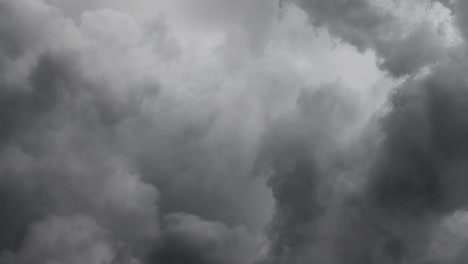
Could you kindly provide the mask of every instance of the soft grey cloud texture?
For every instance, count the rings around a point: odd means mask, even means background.
[[[223,264],[380,263],[455,264],[467,262],[466,210],[468,122],[464,114],[468,106],[466,50],[468,4],[464,1],[334,0],[130,0],[0,0],[0,241],[0,263],[88,264]]]

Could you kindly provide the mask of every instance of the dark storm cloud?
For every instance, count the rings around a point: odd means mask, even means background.
[[[467,67],[462,63],[453,61],[437,68],[423,80],[410,80],[397,89],[391,100],[393,110],[382,120],[385,139],[380,147],[379,155],[371,172],[367,190],[367,197],[370,210],[378,212],[386,217],[379,220],[386,230],[399,242],[403,258],[418,263],[427,263],[424,261],[437,261],[434,263],[459,263],[450,261],[442,262],[430,258],[429,246],[431,231],[438,220],[466,207],[467,197],[464,191],[467,183],[463,172],[466,167],[466,126],[468,122],[462,113],[466,107],[467,89],[464,73]],[[451,257],[460,260],[461,255],[454,253]],[[431,249],[437,253],[439,249]],[[394,231],[399,229],[405,231]]]
[[[353,125],[353,108],[346,108],[349,103],[338,93],[329,92],[330,101],[320,93],[313,94],[308,110],[304,111],[313,120],[289,118],[284,127],[289,128],[282,134],[277,127],[270,127],[264,140],[266,156],[273,155],[266,170],[276,202],[276,210],[270,231],[271,251],[266,263],[303,263],[309,261],[325,263],[461,263],[466,257],[458,250],[449,251],[444,247],[437,248],[433,243],[440,243],[440,233],[446,234],[457,225],[464,226],[464,218],[456,212],[465,210],[468,201],[465,190],[468,183],[465,178],[467,155],[466,150],[468,121],[462,113],[466,112],[467,103],[466,64],[457,60],[449,60],[421,78],[410,78],[394,90],[390,98],[391,110],[376,123],[368,123],[375,129],[359,135],[365,137],[383,135],[381,140],[366,143],[361,137],[355,141],[356,147],[371,144],[363,159],[353,159],[345,153],[359,157],[359,148],[343,149],[338,153],[331,151],[336,147],[327,140],[339,138],[340,127],[331,126],[336,119],[348,129]],[[345,171],[352,171],[353,166],[365,166],[364,160],[368,162],[369,168],[358,172],[365,178],[362,190],[356,192],[339,191],[330,198],[318,195],[328,180],[338,185],[332,170],[323,170],[324,165],[331,161],[333,170],[339,170],[342,165]],[[453,234],[456,245],[463,247],[467,241],[463,234]],[[334,112],[330,105],[335,105],[338,111]],[[309,104],[299,104],[298,108],[304,107]],[[316,124],[316,128],[303,124]],[[324,133],[312,133],[323,129]]]
[[[308,114],[308,118],[299,119],[294,114],[283,121],[283,126],[270,126],[263,139],[264,148],[262,152],[268,160],[264,174],[268,175],[269,184],[276,200],[276,211],[270,227],[270,254],[267,263],[302,263],[306,262],[335,263],[458,263],[465,258],[460,251],[434,248],[434,241],[438,241],[440,233],[447,234],[447,226],[462,225],[463,218],[454,213],[465,208],[467,200],[463,190],[467,185],[463,172],[466,168],[466,119],[463,114],[466,109],[466,96],[465,63],[448,55],[466,56],[458,47],[450,51],[431,27],[424,23],[416,26],[405,36],[397,18],[390,12],[367,1],[300,1],[299,5],[307,11],[314,25],[327,28],[331,33],[361,49],[373,49],[380,59],[380,66],[396,76],[417,74],[421,68],[439,61],[427,74],[406,79],[390,96],[390,110],[383,118],[370,120],[370,129],[354,140],[354,148],[333,152],[337,145],[328,143],[340,138],[340,126],[329,125],[338,119],[348,129],[353,125],[353,106],[357,103],[350,103],[337,93],[331,92],[328,98],[335,98],[336,104],[331,103],[319,93],[313,95],[309,105],[298,103],[298,107]],[[352,171],[353,165],[365,168],[359,171],[364,185],[356,192],[338,191],[330,202],[321,195],[328,179],[334,187],[339,184],[333,173],[344,167],[343,171]],[[463,14],[454,10],[458,26],[463,34]],[[461,249],[467,239],[462,234],[455,235]],[[363,146],[369,147],[360,160],[350,158],[360,155],[359,149]],[[365,141],[366,137],[379,137],[380,141]],[[396,39],[383,37],[383,34],[396,34]],[[342,110],[334,112],[326,103]],[[332,170],[323,170],[330,161]],[[455,2],[462,11],[463,4]],[[310,132],[323,129],[323,133]]]
[[[166,16],[143,22],[133,17],[144,7],[152,6],[153,2],[142,0],[137,5],[119,1],[95,3],[89,0],[81,6],[60,1],[0,0],[0,256],[0,263],[105,263],[114,264],[173,263],[241,264],[264,263],[286,264],[313,263],[335,264],[390,263],[464,263],[468,234],[461,232],[468,224],[465,209],[467,203],[465,171],[467,167],[468,121],[464,118],[468,100],[464,44],[450,48],[429,15],[412,25],[394,10],[371,0],[339,1],[306,0],[294,2],[312,22],[307,25],[295,17],[282,18],[277,11],[291,12],[291,2],[243,1],[156,2]],[[325,78],[309,79],[297,72],[310,70],[302,57],[310,54],[291,47],[308,47],[311,37],[293,39],[290,47],[281,38],[304,33],[312,28],[325,28],[335,37],[363,51],[375,51],[378,66],[394,77],[403,77],[390,95],[385,116],[379,88],[350,89],[345,81],[322,82]],[[445,5],[452,10],[455,22],[464,37],[466,29],[463,1],[448,1]],[[264,220],[270,201],[274,207],[264,238],[261,234]],[[438,246],[455,232],[449,246]],[[350,67],[359,67],[359,63],[350,62]],[[128,14],[122,11],[136,5]],[[266,180],[266,187],[257,181]],[[352,76],[358,80],[367,76]]]
[[[96,222],[89,226],[90,230],[97,228],[114,229],[115,241],[138,243],[144,236],[152,237],[157,231],[156,206],[157,191],[151,186],[146,185],[128,171],[124,163],[117,164],[111,159],[118,159],[112,149],[112,128],[121,121],[132,108],[128,104],[124,106],[119,102],[110,100],[108,95],[98,89],[101,82],[84,78],[77,54],[70,52],[45,51],[41,46],[53,16],[61,16],[58,11],[34,1],[2,1],[2,18],[8,23],[2,23],[2,63],[10,68],[2,71],[0,84],[1,162],[2,224],[1,233],[2,263],[29,263],[34,259],[42,264],[53,258],[53,250],[38,259],[44,243],[42,232],[52,232],[56,225],[74,225],[75,216],[67,217],[49,224],[37,224],[37,236],[31,229],[32,223],[48,222],[47,217],[73,212],[77,214],[91,215],[91,221]],[[72,263],[73,253],[63,249],[63,262]],[[124,227],[132,222],[134,218],[138,223],[136,229]],[[72,241],[77,234],[64,234],[62,229],[57,236],[70,236]],[[81,253],[93,255],[94,245]],[[65,27],[70,25],[66,19],[57,19]],[[109,251],[113,251],[114,241],[109,239]],[[77,229],[88,230],[87,223],[81,228],[79,223]],[[21,70],[26,70],[25,78],[21,79]],[[63,247],[73,247],[73,242]],[[92,263],[100,260],[88,260]]]
[[[426,21],[419,22],[416,27],[409,24],[396,14],[376,1],[361,0],[351,1],[345,1],[297,0],[298,4],[309,14],[312,24],[317,27],[324,27],[332,34],[356,47],[359,51],[374,50],[380,61],[379,66],[393,75],[399,77],[416,73],[422,68],[438,61],[443,57],[444,46],[437,28]],[[394,3],[390,1],[390,6]]]
[[[109,264],[112,259],[114,248],[109,235],[104,229],[100,228],[94,220],[84,216],[71,216],[67,217],[50,217],[39,223],[36,223],[30,227],[30,231],[23,246],[17,255],[9,254],[2,255],[2,263],[46,263],[52,261],[59,263],[94,263],[97,261],[104,261]]]
[[[138,44],[139,29],[125,16],[112,11],[99,11],[82,16],[82,26],[78,28],[57,9],[35,0],[8,1],[1,1],[0,13],[5,21],[1,26],[0,65],[0,184],[0,210],[3,216],[0,222],[0,263],[114,263],[144,263],[146,255],[162,244],[165,259],[179,249],[179,244],[193,246],[191,241],[199,238],[207,243],[197,253],[213,263],[252,263],[258,246],[258,238],[243,227],[230,227],[218,221],[225,221],[235,226],[251,221],[249,215],[243,213],[243,206],[235,188],[250,188],[248,181],[242,184],[242,178],[232,179],[231,186],[226,179],[234,174],[245,175],[247,170],[242,156],[245,152],[240,146],[224,154],[218,152],[219,147],[209,138],[218,136],[213,130],[212,114],[192,113],[171,97],[159,102],[159,82],[151,80],[129,81],[128,72],[122,71],[127,65],[107,63],[112,55],[99,62],[100,56],[115,47],[121,55]],[[159,218],[177,211],[184,211],[213,219],[205,221],[197,216],[168,217],[183,219],[160,229]],[[162,108],[156,116],[147,108],[149,104]],[[157,204],[160,194],[164,196],[160,217]],[[205,236],[204,232],[212,232],[220,237]],[[118,90],[122,84],[133,89]],[[158,192],[156,185],[161,185],[165,192]],[[101,28],[103,20],[109,28]],[[102,42],[113,47],[101,47]],[[204,229],[197,233],[198,226]]]
[[[119,238],[126,241],[140,240],[140,235],[152,237],[157,228],[157,222],[154,216],[155,212],[152,204],[156,199],[156,192],[154,188],[146,185],[126,171],[124,163],[114,164],[119,158],[112,153],[117,151],[112,129],[115,124],[125,117],[117,103],[108,101],[95,90],[96,85],[83,79],[72,59],[46,54],[41,57],[31,71],[28,90],[5,93],[3,97],[5,110],[3,121],[10,130],[4,131],[2,144],[1,169],[2,192],[4,199],[1,211],[16,208],[13,214],[5,213],[5,237],[15,237],[8,240],[2,245],[2,249],[15,249],[19,246],[18,239],[26,235],[30,223],[40,220],[47,215],[74,212],[93,215],[103,225],[114,230]],[[132,222],[132,217],[137,223],[138,229],[122,228]],[[53,138],[65,136],[65,143]],[[128,208],[120,199],[124,199],[126,203],[130,203]],[[67,152],[61,153],[60,144]],[[137,205],[130,205],[134,202],[141,203]],[[66,120],[74,120],[70,124]],[[120,184],[130,184],[129,187]],[[99,185],[101,190],[95,189]],[[93,131],[92,135],[87,130]]]
[[[170,214],[165,217],[163,224],[162,243],[159,248],[155,251],[151,257],[154,263],[180,264],[185,263],[192,263],[196,264],[200,263],[233,264],[252,263],[260,249],[260,245],[259,241],[252,240],[251,236],[244,228],[230,228],[220,223],[205,221],[196,216],[192,215],[178,213],[176,214]]]
[[[466,105],[466,82],[464,78],[465,66],[454,61],[439,67],[424,79],[411,79],[401,85],[391,97],[391,111],[381,119],[371,119],[363,133],[352,141],[351,148],[339,144],[340,129],[353,127],[358,110],[340,90],[328,87],[313,94],[302,94],[298,100],[298,112],[269,128],[263,139],[263,156],[259,161],[276,201],[276,211],[269,229],[270,253],[265,263],[302,263],[312,261],[323,263],[393,263],[439,261],[438,253],[460,261],[463,257],[460,252],[451,253],[444,249],[433,251],[433,231],[447,232],[439,224],[440,220],[466,207],[468,201],[464,190],[468,183],[463,175],[466,168],[466,126],[468,122],[462,114]],[[344,179],[357,183],[364,179],[363,185],[356,190],[340,183]],[[383,139],[368,140],[381,134]],[[466,241],[464,237],[459,237],[460,245]],[[343,179],[339,176],[341,172],[347,172]],[[454,219],[455,225],[462,220]]]
[[[21,144],[25,144],[25,147],[37,155],[41,155],[41,151],[33,141],[31,146],[26,142],[17,142],[15,139],[21,138],[21,133],[33,123],[39,121],[41,114],[54,107],[57,99],[56,91],[56,87],[51,80],[62,74],[53,71],[54,63],[49,63],[45,57],[38,65],[31,79],[32,87],[32,91],[18,91],[14,89],[9,90],[8,87],[3,87],[1,99],[1,124],[2,128],[1,135],[1,144],[3,153],[10,145]],[[14,249],[18,246],[20,241],[26,230],[29,223],[41,215],[41,210],[32,205],[32,201],[30,197],[25,197],[23,192],[7,186],[7,180],[5,180],[5,174],[11,174],[3,169],[2,183],[2,210],[5,216],[1,225],[5,229],[2,233],[2,248]],[[39,78],[40,72],[49,71],[57,76],[51,76],[48,81]],[[6,213],[6,211],[17,211],[15,214]]]
[[[345,259],[350,260],[357,251],[349,240],[354,239],[368,241],[365,234],[349,230],[349,225],[355,225],[356,229],[363,225],[361,232],[371,232],[368,223],[359,223],[368,219],[361,215],[363,206],[356,193],[359,190],[365,169],[371,162],[370,156],[376,141],[373,124],[369,126],[368,120],[362,120],[360,112],[365,110],[358,104],[354,104],[353,100],[359,100],[356,95],[337,84],[327,84],[314,91],[304,90],[298,98],[296,110],[268,127],[263,138],[258,167],[260,173],[266,176],[275,200],[275,213],[268,231],[271,245],[269,256],[265,259],[266,263],[302,263],[306,262],[335,263],[342,263]],[[359,132],[356,137],[351,136],[357,129]]]
[[[35,24],[25,23],[22,12],[31,14],[34,13],[34,6],[22,5],[16,5],[8,1],[2,1],[0,4],[0,13],[2,14],[1,33],[1,40],[0,44],[2,56],[2,59],[12,59],[17,58],[28,50],[34,47],[34,42],[38,42],[41,37],[41,25],[44,21],[36,21],[39,23]]]
[[[392,14],[383,9],[378,8],[369,1],[365,0],[349,1],[331,1],[309,0],[298,1],[298,4],[310,13],[312,22],[317,26],[325,26],[329,27],[332,33],[344,38],[344,40],[348,41],[359,49],[362,50],[374,45],[375,40],[387,26],[395,21]]]
[[[0,98],[1,104],[1,146],[4,159],[8,149],[17,147],[36,156],[44,155],[44,150],[43,142],[36,142],[32,139],[28,139],[28,135],[35,125],[44,121],[46,114],[54,109],[60,100],[59,90],[69,86],[71,80],[69,77],[73,76],[70,65],[65,58],[61,59],[45,55],[39,59],[37,64],[32,71],[28,81],[29,89],[20,89],[17,87],[10,87],[3,84]],[[6,213],[3,219],[6,223],[1,225],[5,230],[3,236],[6,241],[2,244],[2,248],[6,248],[15,247],[19,245],[18,241],[11,241],[11,237],[19,238],[25,232],[30,221],[36,219],[43,214],[41,205],[34,205],[34,201],[39,203],[42,199],[38,197],[33,198],[24,195],[22,186],[19,190],[8,184],[15,181],[15,173],[9,169],[9,165],[5,164],[2,167],[2,211],[14,209],[17,213],[13,214]],[[14,242],[10,245],[8,241]],[[14,229],[9,230],[10,226]]]
[[[381,183],[381,190],[377,191],[379,197],[378,201],[390,206],[395,205],[404,205],[408,206],[409,211],[417,213],[421,210],[427,210],[439,212],[461,207],[466,201],[458,191],[457,185],[465,183],[461,175],[456,173],[452,175],[446,173],[464,162],[467,156],[466,152],[468,121],[463,113],[467,108],[466,102],[468,97],[466,80],[463,76],[466,69],[464,63],[451,62],[453,63],[439,67],[435,72],[422,81],[410,82],[402,87],[393,98],[393,105],[394,109],[385,121],[386,131],[388,135],[385,144],[386,148],[381,163],[383,167],[378,169],[384,173],[390,174],[376,178],[389,179],[388,183]]]

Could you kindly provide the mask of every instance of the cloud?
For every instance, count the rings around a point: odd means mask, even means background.
[[[89,216],[106,228],[111,229],[118,240],[139,244],[144,240],[154,238],[158,233],[157,210],[156,202],[158,195],[156,188],[143,182],[131,169],[130,164],[124,159],[125,155],[118,148],[111,136],[114,125],[121,117],[119,112],[115,112],[112,105],[106,105],[105,100],[92,90],[93,85],[80,80],[78,73],[73,71],[68,61],[46,55],[37,65],[30,81],[32,90],[11,95],[18,99],[13,103],[18,112],[12,115],[16,118],[8,120],[8,126],[11,130],[3,136],[2,163],[1,170],[5,196],[9,202],[15,204],[17,200],[26,201],[23,207],[17,207],[17,214],[12,215],[12,221],[22,223],[17,230],[19,236],[26,231],[28,221],[36,221],[50,214],[73,212]],[[3,245],[13,250],[17,245]],[[9,107],[7,113],[11,114],[15,108]],[[88,114],[80,115],[85,108]],[[85,93],[90,93],[93,97],[88,97]]]
[[[427,254],[427,259],[436,263],[460,263],[467,259],[464,251],[467,242],[465,229],[466,223],[466,211],[460,210],[448,215],[440,220],[432,231],[432,235],[433,237],[431,245]]]
[[[270,255],[266,259],[267,263],[301,263],[305,261],[319,261],[337,263],[338,259],[345,256],[339,255],[333,258],[340,246],[332,244],[346,238],[344,232],[350,232],[346,229],[339,230],[348,225],[347,221],[361,221],[361,206],[358,195],[364,187],[366,170],[372,165],[371,155],[376,151],[375,146],[379,140],[374,123],[376,116],[362,114],[369,110],[366,100],[373,100],[377,98],[358,98],[358,95],[336,83],[331,83],[312,90],[304,90],[298,97],[295,110],[270,125],[263,137],[258,164],[259,173],[266,176],[275,200],[275,213],[268,233],[270,240]],[[351,245],[346,241],[343,246],[348,250]],[[359,100],[363,105],[354,103]]]
[[[254,262],[261,247],[261,239],[252,234],[248,233],[244,228],[240,227],[231,228],[220,223],[203,220],[196,216],[180,213],[174,213],[166,216],[164,222],[163,242],[159,249],[153,255],[153,261],[165,263],[184,263],[188,262],[195,263],[252,263]]]
[[[464,116],[466,101],[466,59],[464,40],[450,44],[448,32],[456,27],[464,38],[465,26],[462,1],[442,3],[361,0],[353,1],[211,1],[129,1],[0,0],[0,211],[4,216],[0,221],[0,263],[214,263],[239,264],[262,263],[418,263],[437,262],[462,263],[465,241],[463,233],[450,240],[451,248],[436,248],[455,227],[464,226],[462,213],[467,201],[465,187],[467,124]]]
[[[397,1],[369,1],[365,0],[353,1],[332,1],[300,0],[297,4],[308,12],[311,21],[314,26],[326,28],[332,34],[362,51],[370,49],[374,51],[381,61],[379,66],[396,77],[416,74],[424,67],[432,65],[442,59],[447,45],[444,37],[440,30],[442,28],[441,23],[433,23],[437,19],[433,19],[435,10],[441,10],[440,6],[434,5],[430,11],[424,11],[424,3],[404,3]],[[408,18],[409,10],[413,10],[413,17]],[[422,15],[417,15],[422,8]],[[411,51],[411,56],[407,55]]]
[[[39,222],[33,224],[25,240],[23,248],[15,255],[11,254],[4,254],[0,260],[1,263],[82,263],[110,263],[115,253],[116,245],[113,245],[108,233],[94,222],[94,220],[84,216],[68,216],[64,217],[52,216]]]

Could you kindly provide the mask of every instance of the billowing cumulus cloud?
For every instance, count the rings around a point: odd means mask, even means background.
[[[164,231],[162,235],[163,241],[161,246],[151,256],[152,260],[158,263],[253,263],[261,249],[260,239],[253,239],[251,234],[241,227],[230,228],[225,225],[220,223],[203,220],[196,216],[179,213],[174,213],[166,216],[164,220]]]
[[[439,5],[423,1],[416,1],[408,3],[404,1],[370,1],[366,0],[348,1],[297,0],[298,4],[309,13],[312,24],[319,27],[325,27],[330,33],[362,50],[370,49],[374,51],[380,59],[379,66],[397,77],[417,73],[421,68],[434,64],[444,56],[446,45],[445,40],[450,29],[445,22],[448,18],[446,11]],[[433,15],[428,18],[427,13]]]
[[[172,264],[187,263],[223,264],[380,263],[456,264],[467,262],[466,208],[468,121],[464,116],[468,106],[466,71],[467,8],[465,1],[333,0],[195,0],[118,1],[102,0],[0,0],[0,251],[0,263]]]
[[[108,239],[109,234],[95,223],[92,219],[82,216],[74,216],[60,217],[52,216],[40,222],[30,225],[30,232],[24,242],[24,246],[20,251],[17,256],[5,254],[2,260],[3,263],[72,263],[110,263],[114,256],[117,249],[116,245],[112,245],[112,240]]]

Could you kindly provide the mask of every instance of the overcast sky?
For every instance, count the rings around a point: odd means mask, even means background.
[[[25,0],[0,0],[0,264],[411,264],[465,264],[468,260],[468,0]]]

